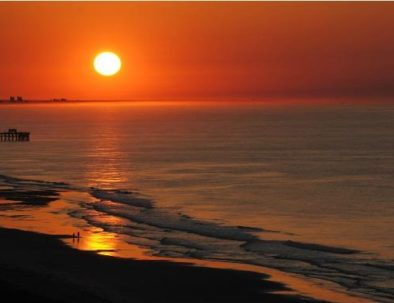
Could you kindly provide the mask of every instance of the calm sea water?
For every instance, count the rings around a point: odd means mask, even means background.
[[[0,174],[14,177],[65,182],[75,185],[92,186],[104,189],[136,190],[153,201],[158,208],[181,213],[191,217],[227,225],[253,227],[274,231],[257,233],[261,239],[289,240],[355,249],[372,254],[373,258],[389,260],[394,258],[394,243],[392,235],[394,224],[394,105],[336,105],[327,106],[317,105],[303,106],[226,103],[108,103],[8,105],[0,106],[0,129],[15,128],[32,132],[30,143],[0,143]]]

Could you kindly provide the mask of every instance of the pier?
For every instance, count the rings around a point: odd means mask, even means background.
[[[3,142],[9,142],[26,141],[30,141],[30,133],[28,132],[18,132],[17,129],[9,129],[8,132],[1,132],[0,135],[0,141]]]

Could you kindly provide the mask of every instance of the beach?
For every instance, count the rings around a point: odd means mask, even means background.
[[[350,256],[358,252],[339,248],[292,242],[259,242],[252,234],[255,230],[244,227],[232,227],[216,225],[211,222],[202,222],[186,217],[181,220],[182,224],[172,228],[189,230],[189,241],[176,239],[172,231],[160,240],[160,247],[175,249],[179,244],[187,248],[183,256],[166,255],[165,251],[156,253],[141,238],[139,245],[120,229],[115,233],[107,226],[95,227],[82,209],[116,198],[126,201],[125,193],[85,188],[74,188],[69,184],[0,176],[0,238],[4,247],[0,252],[1,283],[4,297],[11,297],[16,302],[30,298],[36,302],[240,302],[346,302],[369,303],[373,301],[353,294],[347,294],[346,290],[336,285],[297,275],[290,275],[282,271],[273,270],[277,265],[273,262],[264,267],[226,259],[201,257],[207,243],[192,241],[192,232],[234,238],[227,243],[248,250],[261,245],[267,249],[280,249],[277,244],[286,245],[288,255],[293,250],[307,253],[318,251],[320,257]],[[136,198],[129,193],[127,202],[136,204],[142,211],[141,218],[151,211],[156,212],[147,200]],[[111,226],[125,223],[117,217],[105,216]],[[153,236],[143,230],[145,237]],[[140,227],[134,226],[136,233]]]
[[[30,302],[140,302],[319,302],[299,297],[271,293],[274,291],[287,290],[284,285],[266,280],[267,276],[251,272],[206,268],[168,262],[150,261],[139,261],[99,255],[92,252],[74,250],[66,245],[58,239],[66,236],[53,236],[17,230],[0,228],[0,237],[2,244],[0,256],[0,280],[2,300],[6,298],[6,302],[16,302],[20,299],[26,299]]]

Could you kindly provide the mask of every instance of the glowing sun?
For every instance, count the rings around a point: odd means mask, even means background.
[[[120,69],[122,64],[120,59],[118,55],[112,52],[102,52],[95,57],[93,64],[96,71],[100,74],[104,76],[110,76],[114,75],[119,72]]]

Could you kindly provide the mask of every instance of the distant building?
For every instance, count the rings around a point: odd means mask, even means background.
[[[9,98],[9,102],[22,102],[25,100],[20,96],[15,96],[17,97],[11,96]]]

